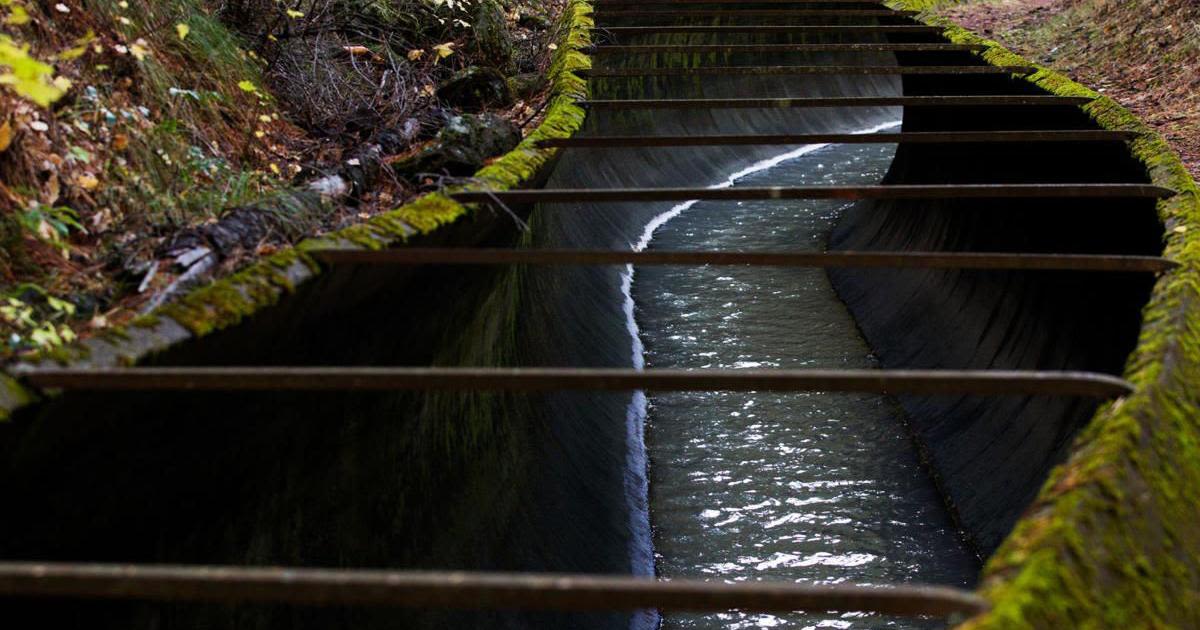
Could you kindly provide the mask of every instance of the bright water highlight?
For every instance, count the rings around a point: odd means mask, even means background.
[[[897,409],[887,397],[857,394],[704,392],[656,394],[646,401],[638,394],[630,407],[630,431],[645,427],[649,474],[649,505],[657,572],[664,577],[694,577],[727,580],[777,579],[809,583],[932,583],[966,586],[973,583],[979,564],[960,541],[930,480],[920,466]],[[623,284],[635,339],[634,365],[664,368],[875,368],[869,349],[820,269],[713,267],[645,267],[626,271]],[[821,250],[844,201],[724,201],[683,203],[651,221],[635,248],[739,250]],[[894,146],[809,146],[741,171],[722,185],[877,184],[891,162]],[[663,628],[742,628],[782,626],[803,628],[938,628],[941,620],[907,620],[856,615],[720,615],[666,615]]]

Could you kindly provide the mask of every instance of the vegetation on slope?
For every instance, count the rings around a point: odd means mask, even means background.
[[[531,129],[539,114],[555,15],[563,3],[509,0],[0,0],[0,356],[55,345],[82,333],[111,326],[201,280],[228,271],[288,243],[366,219],[457,173],[455,164],[421,161],[428,173],[400,168],[452,122],[473,121],[474,128]],[[496,144],[481,147],[479,160],[508,148]],[[501,93],[479,96],[479,85]]]
[[[975,0],[943,8],[940,13],[974,31],[999,40],[1014,51],[1057,70],[1117,100],[1162,134],[1181,156],[1194,177],[1200,176],[1200,4],[1190,0],[1159,0],[1151,3],[1135,0]]]

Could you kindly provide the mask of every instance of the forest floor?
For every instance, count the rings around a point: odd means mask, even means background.
[[[392,209],[449,177],[469,175],[537,126],[547,95],[546,77],[566,0],[5,0],[0,0],[0,361],[118,325],[193,287],[306,237],[332,231]]]
[[[998,41],[1023,56],[1060,71],[1080,83],[1097,90],[1118,101],[1163,135],[1183,160],[1194,178],[1200,179],[1200,3],[1195,0],[1160,0],[1133,2],[1126,0],[969,0],[963,3],[941,8],[939,13],[982,35]]]

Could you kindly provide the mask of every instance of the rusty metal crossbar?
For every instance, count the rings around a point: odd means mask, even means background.
[[[805,97],[702,99],[602,99],[578,101],[579,105],[595,109],[696,109],[743,108],[893,107],[1032,106],[1081,106],[1093,101],[1088,97],[1034,96],[1013,95],[1009,96],[890,96],[870,97]]]
[[[745,0],[594,0],[591,4],[595,7],[626,6],[677,6],[686,7],[699,4],[706,5],[728,5],[737,6],[767,4],[807,5],[816,4],[850,4],[883,6],[883,0]]]
[[[834,34],[941,34],[945,29],[935,26],[901,24],[903,25],[687,25],[593,26],[593,31],[615,35],[628,34],[632,35],[670,33],[811,33]]]
[[[585,50],[592,55],[619,53],[625,54],[692,53],[726,52],[735,53],[836,52],[968,52],[986,50],[985,45],[944,43],[824,43],[818,44],[661,44],[629,45],[613,44],[592,46]]]
[[[919,11],[900,11],[888,9],[730,9],[712,10],[708,9],[662,10],[623,9],[618,10],[599,7],[592,14],[597,18],[668,17],[684,18],[699,17],[908,17],[919,15]]]
[[[885,144],[918,143],[926,144],[975,143],[1122,142],[1134,140],[1139,136],[1136,132],[1104,130],[1032,130],[1028,131],[959,131],[937,132],[885,132],[865,134],[830,133],[778,134],[747,134],[637,135],[583,136],[542,140],[537,143],[541,148],[590,148],[767,145],[844,144]]]
[[[941,184],[937,185],[891,185],[699,188],[613,188],[591,189],[541,189],[498,191],[473,191],[450,193],[451,198],[464,203],[508,202],[519,203],[628,202],[647,201],[831,199],[850,200],[883,199],[930,199],[941,198],[972,199],[987,198],[1024,199],[1047,198],[1168,198],[1175,193],[1166,188],[1145,184]]]
[[[0,596],[70,597],[100,599],[225,603],[248,602],[320,606],[346,605],[418,608],[586,611],[656,609],[667,611],[718,612],[734,610],[765,612],[865,612],[906,616],[974,615],[988,610],[986,599],[967,591],[941,586],[915,586],[805,585],[781,582],[726,583],[691,580],[659,580],[632,576],[367,570],[271,567],[198,566],[0,562]]]
[[[1174,269],[1177,263],[1160,257],[1116,255],[1006,253],[843,251],[817,252],[647,251],[457,248],[404,248],[382,250],[340,249],[317,250],[310,253],[320,261],[331,264],[379,265],[499,265],[516,264],[539,265],[729,265],[831,268],[882,268],[1125,272],[1156,273]]]
[[[688,370],[684,369],[565,368],[386,367],[276,367],[272,366],[79,368],[19,366],[12,371],[37,388],[100,391],[396,391],[402,390],[543,392],[565,390],[588,391],[760,391],[870,393],[930,395],[1049,395],[1111,399],[1132,393],[1132,384],[1108,374],[1082,372],[978,370],[850,370],[786,369],[765,370],[735,369]]]
[[[808,65],[804,66],[724,66],[627,68],[578,70],[575,74],[588,78],[607,78],[657,76],[687,76],[737,75],[756,76],[807,75],[1019,75],[1031,74],[1037,70],[1031,66],[994,66],[990,65],[936,66],[863,66],[829,65]]]
[[[591,4],[595,7],[626,6],[686,6],[699,4],[708,5],[731,5],[735,6],[744,5],[773,4],[807,5],[816,4],[853,4],[883,6],[883,0],[594,0]]]

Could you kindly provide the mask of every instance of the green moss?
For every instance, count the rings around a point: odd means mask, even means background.
[[[129,322],[129,326],[145,329],[152,329],[158,326],[161,322],[161,318],[153,314],[145,314],[135,318]]]
[[[1137,132],[1129,150],[1145,167],[1152,182],[1175,190],[1180,194],[1157,205],[1166,230],[1165,255],[1181,265],[1161,277],[1144,312],[1141,337],[1124,376],[1137,386],[1136,393],[1103,408],[1079,435],[1067,462],[1053,471],[1033,506],[985,567],[983,591],[994,610],[967,623],[971,629],[1055,628],[1200,627],[1200,603],[1193,588],[1200,580],[1200,470],[1200,356],[1200,230],[1200,193],[1181,162],[1164,140],[1117,103],[1049,69],[1040,67],[1024,79],[1055,95],[1091,97],[1083,109],[1101,128]],[[921,21],[944,27],[949,41],[985,45],[979,56],[995,65],[1036,65],[940,17],[924,14]],[[939,3],[922,0],[892,0],[886,4],[897,9],[927,9]]]
[[[0,423],[11,421],[12,411],[28,404],[35,402],[38,398],[37,394],[23,386],[20,382],[6,375],[0,374]]]

